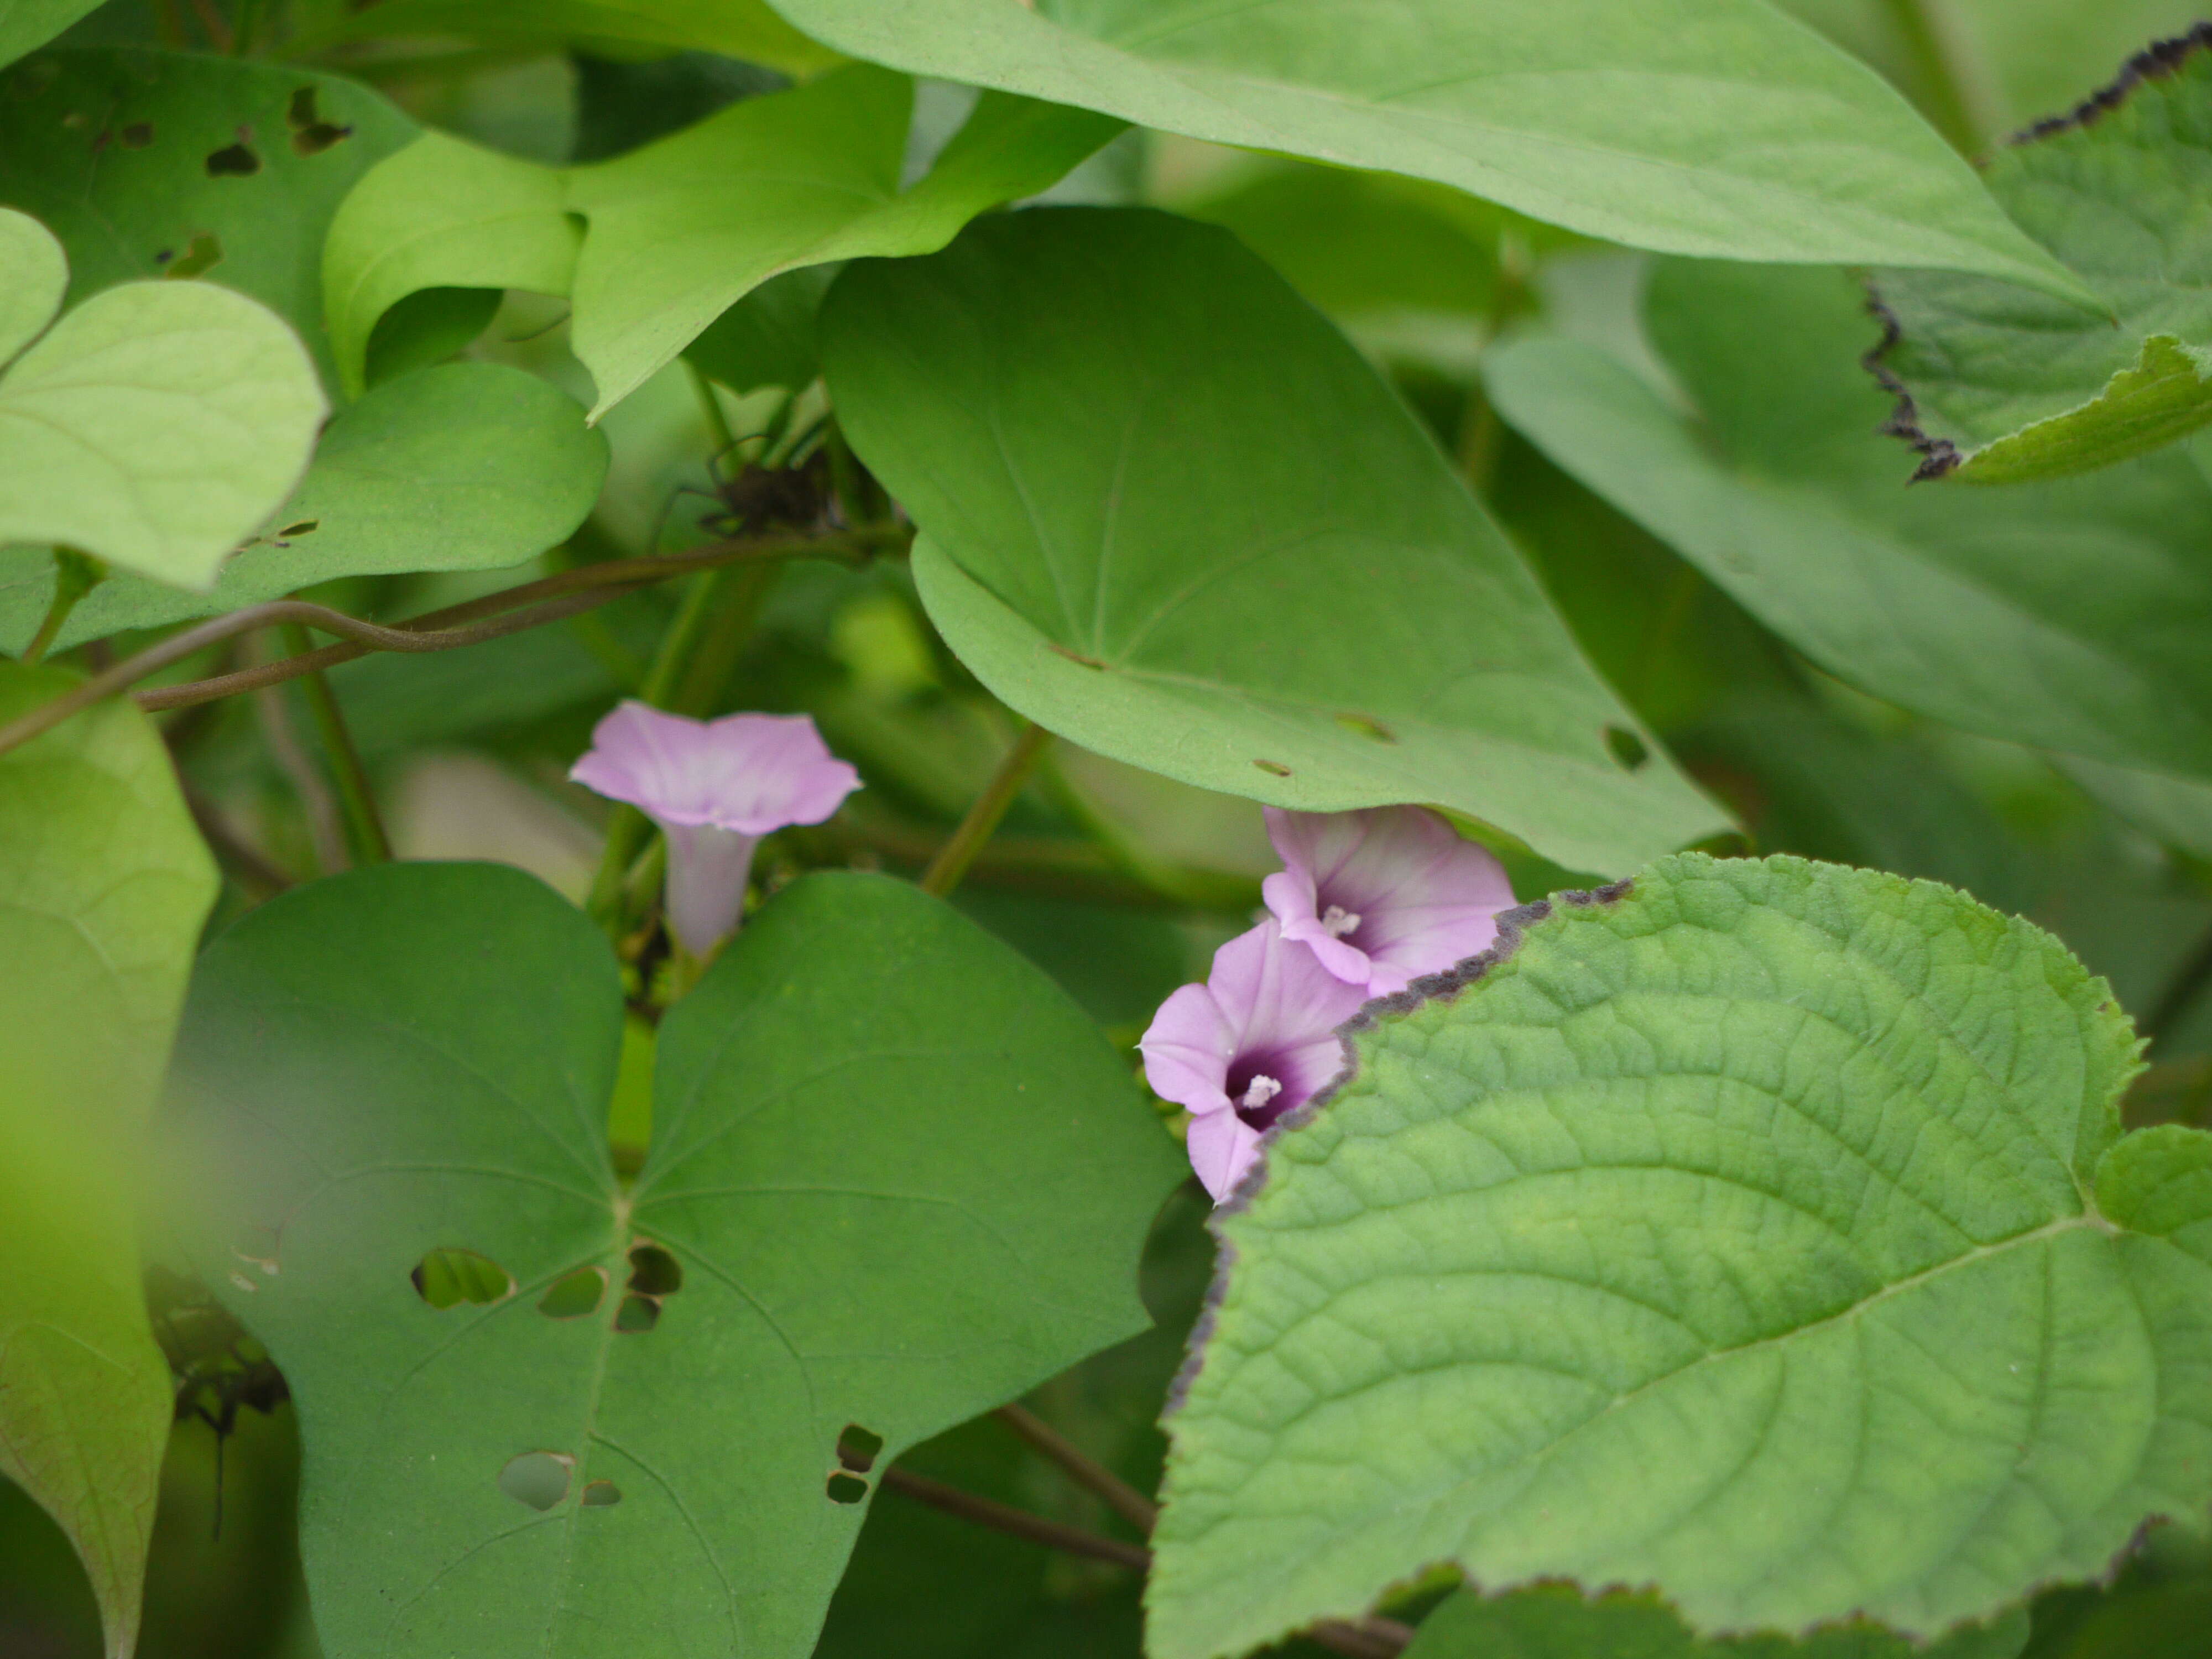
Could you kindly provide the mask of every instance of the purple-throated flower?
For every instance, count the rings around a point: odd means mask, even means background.
[[[738,714],[702,722],[626,699],[597,724],[591,749],[574,765],[569,776],[596,793],[637,806],[661,828],[667,842],[666,912],[671,930],[686,953],[702,958],[737,930],[755,846],[758,837],[785,826],[823,823],[861,782],[854,767],[833,757],[809,717]]]
[[[1516,902],[1503,866],[1486,849],[1460,836],[1437,816],[1419,807],[1389,807],[1326,815],[1266,809],[1269,836],[1287,868],[1267,878],[1261,891],[1286,940],[1305,945],[1331,974],[1376,997],[1397,993],[1417,977],[1441,970],[1488,948],[1496,939],[1496,915]]]
[[[1140,1042],[1146,1077],[1156,1093],[1190,1110],[1186,1144],[1194,1170],[1217,1202],[1230,1192],[1255,1159],[1261,1133],[1328,1083],[1340,1066],[1341,1049],[1334,1032],[1365,1000],[1364,990],[1330,975],[1310,951],[1285,943],[1278,923],[1270,920],[1219,947],[1206,984],[1183,986],[1165,1000]]]

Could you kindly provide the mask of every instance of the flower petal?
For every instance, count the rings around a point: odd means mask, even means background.
[[[1182,986],[1166,999],[1139,1043],[1147,1081],[1156,1094],[1197,1113],[1226,1112],[1231,1104],[1224,1090],[1228,1068],[1236,1054],[1236,1034],[1208,986],[1195,984]]]
[[[1186,1146],[1194,1171],[1217,1204],[1228,1195],[1258,1157],[1259,1133],[1242,1122],[1232,1110],[1220,1110],[1194,1116],[1187,1131]]]
[[[854,769],[832,756],[809,717],[739,714],[702,723],[627,699],[598,723],[592,748],[572,769],[570,777],[600,793],[635,805],[664,825],[708,825],[757,836],[792,824],[819,823],[829,817],[860,781]]]
[[[738,929],[757,837],[711,826],[668,823],[662,825],[669,846],[665,903],[670,931],[686,952],[702,960]]]

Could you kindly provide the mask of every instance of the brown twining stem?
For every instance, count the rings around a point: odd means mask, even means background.
[[[890,1489],[963,1519],[1048,1547],[1146,1571],[1152,1560],[1149,1549],[1082,1530],[893,1466],[884,1471],[881,1483]],[[1351,1659],[1394,1659],[1413,1641],[1413,1628],[1389,1619],[1369,1618],[1359,1620],[1322,1620],[1302,1632],[1310,1639]]]
[[[1053,733],[1035,724],[1028,724],[1003,759],[986,788],[924,872],[920,884],[924,891],[942,898],[955,890],[1021,791],[1053,738]]]
[[[1158,1508],[1150,1498],[1089,1456],[1051,1425],[1017,1402],[998,1407],[994,1414],[1030,1445],[1051,1460],[1078,1483],[1094,1493],[1141,1534],[1149,1534],[1158,1516]]]
[[[571,617],[629,592],[677,576],[750,559],[819,557],[860,562],[910,540],[911,532],[904,526],[878,526],[818,536],[732,541],[688,554],[606,561],[574,568],[386,628],[305,600],[279,600],[240,610],[186,629],[97,674],[64,695],[0,728],[0,753],[28,741],[77,712],[216,644],[261,628],[287,623],[305,623],[348,641],[232,674],[138,694],[138,706],[148,710],[180,708],[295,678],[378,650],[422,653],[459,648]],[[474,626],[463,626],[485,616],[494,619]]]

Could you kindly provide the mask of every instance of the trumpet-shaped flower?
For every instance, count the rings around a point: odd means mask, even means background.
[[[1341,1048],[1334,1032],[1365,1000],[1364,990],[1335,977],[1307,949],[1285,944],[1279,924],[1270,920],[1219,947],[1206,984],[1183,986],[1165,1000],[1140,1042],[1147,1079],[1156,1092],[1193,1113],[1186,1140],[1194,1170],[1217,1202],[1231,1190],[1256,1158],[1261,1133],[1326,1085],[1340,1066]]]
[[[1516,902],[1504,868],[1489,851],[1460,836],[1436,815],[1418,807],[1391,807],[1328,815],[1267,809],[1268,835],[1287,868],[1265,878],[1262,893],[1286,940],[1304,945],[1331,974],[1376,996],[1395,994],[1419,975],[1437,972],[1490,947],[1496,937],[1496,915]]]
[[[623,701],[594,727],[592,746],[572,768],[570,778],[601,794],[639,807],[662,829],[668,848],[666,908],[671,930],[686,952],[702,958],[736,931],[756,842],[760,836],[786,826],[823,823],[860,783],[855,769],[832,756],[809,717],[738,714],[704,722],[660,711],[636,701]]]

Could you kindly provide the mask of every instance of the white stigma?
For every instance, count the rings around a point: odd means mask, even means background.
[[[1333,939],[1342,939],[1358,929],[1363,921],[1360,914],[1347,911],[1339,905],[1330,904],[1320,918],[1322,928]]]
[[[1264,1107],[1283,1091],[1282,1083],[1272,1077],[1260,1073],[1254,1077],[1238,1103],[1241,1107],[1249,1109],[1257,1109]]]

